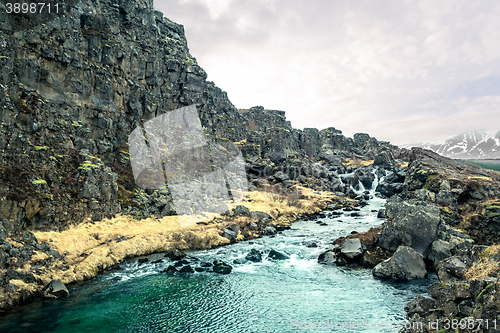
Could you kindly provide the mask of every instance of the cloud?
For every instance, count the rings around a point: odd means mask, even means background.
[[[500,6],[494,1],[385,1],[382,6],[379,2],[366,1],[236,0],[189,0],[167,1],[155,0],[155,6],[171,19],[184,25],[191,53],[217,85],[227,92],[230,99],[239,109],[261,104],[267,108],[285,110],[294,127],[336,127],[349,136],[357,132],[366,132],[378,138],[396,143],[445,139],[458,133],[479,128],[500,129],[500,88]]]

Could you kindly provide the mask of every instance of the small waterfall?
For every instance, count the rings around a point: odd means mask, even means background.
[[[374,168],[372,172],[374,176],[374,179],[372,183],[371,194],[374,194],[375,190],[377,187],[379,183],[378,175],[377,172],[378,168]],[[382,178],[380,181],[382,181],[383,177]]]

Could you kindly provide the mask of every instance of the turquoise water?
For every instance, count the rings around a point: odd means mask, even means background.
[[[369,332],[396,331],[361,325],[367,321],[374,325],[401,322],[405,317],[404,304],[417,295],[425,294],[431,279],[402,283],[383,281],[373,278],[370,270],[345,268],[320,265],[316,260],[319,254],[330,247],[333,240],[354,230],[361,232],[382,222],[373,211],[383,206],[384,200],[374,198],[370,205],[361,209],[361,217],[356,218],[345,215],[335,219],[323,219],[329,226],[320,226],[313,221],[295,223],[292,230],[287,230],[274,237],[266,237],[250,242],[243,242],[212,250],[195,252],[190,254],[204,261],[220,259],[233,265],[233,272],[227,276],[210,273],[197,273],[186,276],[170,276],[160,272],[172,263],[167,259],[160,263],[139,265],[135,262],[123,264],[122,269],[99,277],[71,290],[70,297],[58,300],[39,300],[1,316],[0,321],[0,332],[166,332],[314,332],[337,331],[349,332],[362,331]],[[281,261],[265,260],[261,263],[238,265],[232,263],[234,259],[244,257],[252,248],[266,251],[272,248],[290,254],[290,259]],[[308,240],[318,241],[319,248],[307,248],[302,243]],[[320,322],[322,326],[306,330],[308,323]],[[351,328],[345,323],[351,321]],[[359,323],[358,330],[353,325]]]

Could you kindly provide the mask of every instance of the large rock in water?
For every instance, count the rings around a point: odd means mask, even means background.
[[[363,253],[362,247],[360,239],[356,238],[349,238],[351,239],[346,239],[343,243],[341,247],[341,251],[340,252],[347,258],[351,260],[355,260],[355,259],[360,257]]]
[[[422,255],[438,237],[438,228],[441,221],[439,209],[435,206],[422,202],[407,202],[396,196],[387,200],[386,207],[386,217],[389,219],[384,223],[383,228],[379,236],[379,240],[378,245],[384,249],[391,251],[396,251],[400,245],[409,246]]]
[[[69,292],[65,285],[60,281],[56,280],[52,280],[44,289],[42,292],[42,295],[47,298],[56,298],[65,297],[69,295]]]
[[[220,260],[217,260],[213,262],[213,271],[216,273],[223,274],[227,274],[231,273],[233,267]]]
[[[286,254],[279,252],[273,249],[271,249],[268,255],[268,259],[269,258],[276,260],[283,260],[291,258]]]
[[[251,251],[246,255],[245,259],[246,259],[253,262],[260,262],[262,261],[262,257],[261,252],[255,249],[251,249]]]
[[[390,279],[405,279],[407,280],[426,277],[427,273],[422,255],[410,247],[404,246],[400,246],[391,258],[380,263],[372,269],[372,274],[376,277]]]

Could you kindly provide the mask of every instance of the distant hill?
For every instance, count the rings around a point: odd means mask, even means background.
[[[482,131],[475,130],[473,131],[465,132],[441,142],[429,143],[414,143],[403,145],[401,146],[405,148],[420,147],[431,150],[443,156],[456,159],[500,159],[500,130],[495,134],[489,134]]]

